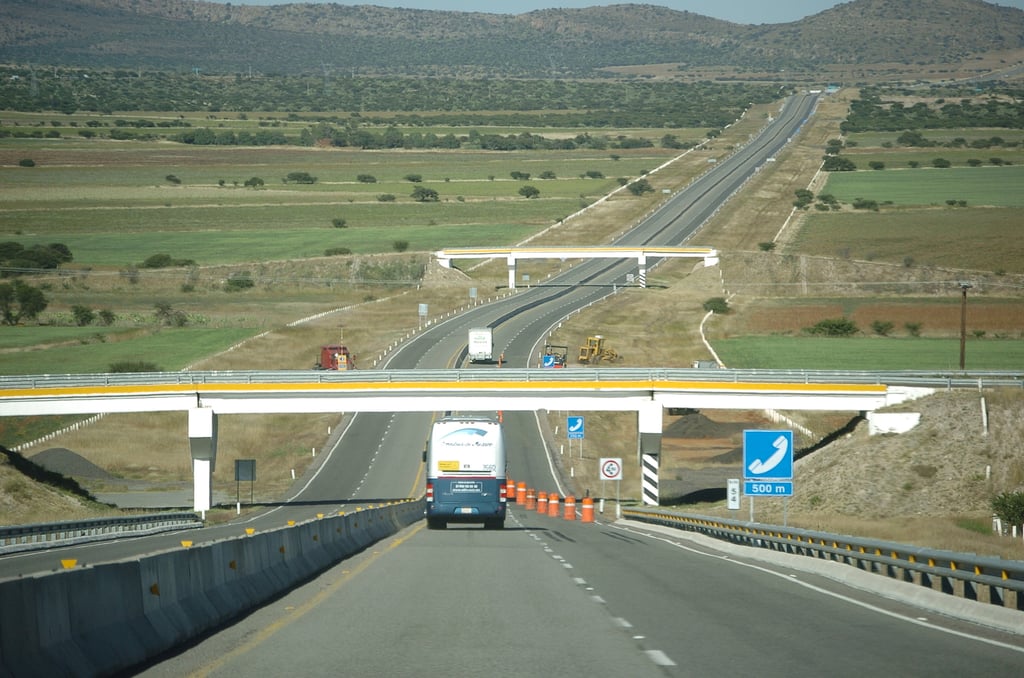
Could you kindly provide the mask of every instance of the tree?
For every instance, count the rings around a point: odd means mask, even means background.
[[[0,284],[0,316],[5,324],[13,326],[24,320],[36,319],[41,312],[48,306],[48,302],[42,290],[27,284],[20,280],[16,280],[9,284],[5,283]]]
[[[409,246],[409,242],[405,240],[395,240],[392,244],[392,248],[397,252],[403,252],[407,250]]]
[[[408,174],[403,178],[406,180],[413,183],[419,183],[423,181],[422,175],[418,174]]]
[[[244,182],[245,187],[259,188],[265,185],[264,179],[254,176]]]
[[[885,167],[885,163],[881,161],[869,161],[869,168],[873,170],[883,170]]]
[[[359,174],[357,177],[357,181],[361,183],[376,183],[377,181],[376,177],[372,175],[368,174]]]
[[[822,171],[856,171],[856,165],[852,160],[838,156],[827,156],[824,160],[822,167]]]
[[[418,202],[439,202],[439,197],[437,191],[421,186],[416,186],[411,195],[414,200]]]
[[[525,185],[519,188],[518,193],[522,196],[528,199],[537,198],[540,194],[540,190],[535,187],[531,185]]]
[[[938,168],[947,168],[951,167],[952,163],[948,159],[942,158],[937,158],[932,161],[933,167]]]
[[[342,218],[333,218],[332,223],[333,227],[338,228],[347,228],[347,223],[346,219]]]

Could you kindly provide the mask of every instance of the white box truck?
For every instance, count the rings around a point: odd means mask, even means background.
[[[468,333],[468,356],[471,362],[492,361],[493,345],[492,329],[488,327],[470,329]]]

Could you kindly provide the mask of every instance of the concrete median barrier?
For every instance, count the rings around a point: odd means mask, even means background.
[[[321,518],[229,540],[153,554],[127,561],[0,581],[0,674],[24,677],[105,675],[126,670],[225,623],[423,517],[423,501],[410,501]]]

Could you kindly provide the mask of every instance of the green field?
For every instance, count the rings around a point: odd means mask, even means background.
[[[125,361],[153,363],[163,371],[177,371],[198,360],[228,348],[238,342],[255,334],[257,330],[242,328],[217,329],[197,328],[167,328],[127,341],[111,341],[62,345],[42,350],[0,354],[0,375],[38,374],[71,374],[108,372],[111,364]],[[1,328],[0,339],[6,346],[15,341],[23,341],[26,336],[39,340],[56,341],[70,337],[65,328]],[[83,340],[109,333],[93,328],[88,335],[78,335]]]
[[[955,371],[959,369],[959,339],[897,338],[836,338],[752,336],[712,341],[713,347],[727,366],[735,368],[833,370],[879,370],[883,371],[918,370]],[[1024,342],[1017,340],[984,340],[968,339],[965,352],[965,370],[1019,370],[1024,363]]]
[[[5,140],[0,141],[0,238],[28,245],[60,242],[72,249],[76,266],[134,266],[156,253],[209,265],[323,256],[326,249],[347,248],[354,253],[390,252],[396,239],[405,241],[411,251],[426,251],[454,245],[507,245],[572,214],[620,185],[619,178],[633,179],[660,165],[677,152],[660,149],[626,150],[614,153],[588,150],[517,152],[454,151],[450,152],[363,151],[348,149],[192,147],[178,144]],[[416,202],[410,195],[418,185],[438,192],[438,202]],[[317,178],[313,185],[281,181],[294,172],[305,172]],[[526,184],[537,188],[540,197],[528,200],[518,193]],[[257,189],[242,186],[253,175],[266,182]],[[33,158],[35,167],[18,167],[21,157]],[[530,180],[513,179],[513,173],[530,175]],[[373,177],[374,182],[357,180],[361,174]],[[542,172],[555,178],[540,179]]]
[[[823,193],[830,193],[842,202],[850,203],[858,198],[902,206],[945,205],[947,200],[966,200],[969,206],[1024,207],[1024,165],[985,166],[972,168],[953,167],[944,169],[925,167],[913,169],[842,172],[831,172]],[[887,167],[891,166],[889,160],[885,160]]]

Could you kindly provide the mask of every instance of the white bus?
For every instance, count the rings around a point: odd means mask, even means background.
[[[449,522],[482,523],[489,529],[503,529],[506,513],[506,460],[502,427],[496,418],[468,415],[464,416],[447,416],[436,421],[433,425],[424,455],[426,466],[426,516],[429,529],[444,529]]]

